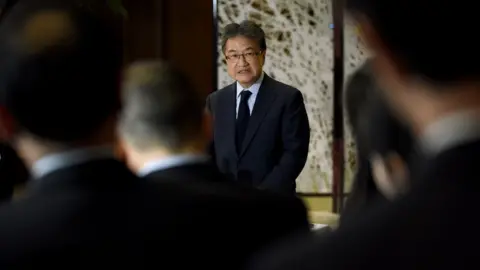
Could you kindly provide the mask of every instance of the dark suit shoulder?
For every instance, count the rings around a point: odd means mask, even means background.
[[[235,90],[235,82],[231,84],[230,84],[219,90],[213,92],[208,95],[206,101],[206,106],[208,110],[212,113],[214,113],[218,103],[219,103],[219,100],[224,98],[229,93],[230,93]]]
[[[236,81],[220,89],[209,94],[208,98],[213,99],[217,98],[217,97],[221,96],[235,88]]]
[[[236,81],[235,81],[230,84],[214,92],[215,93],[222,93],[228,91],[228,89],[231,89],[235,87]]]

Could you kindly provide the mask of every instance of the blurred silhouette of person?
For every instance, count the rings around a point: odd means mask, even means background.
[[[386,102],[382,92],[378,88],[371,70],[371,60],[367,60],[349,79],[345,92],[345,104],[347,115],[357,149],[357,170],[355,175],[353,187],[341,216],[341,223],[345,222],[345,219],[353,217],[357,214],[362,214],[364,210],[376,204],[382,204],[404,192],[408,184],[408,168],[407,163],[411,156],[414,149],[414,142],[410,131],[393,113]]]
[[[0,25],[0,49],[1,129],[6,138],[19,153],[31,171],[34,178],[23,198],[0,208],[0,265],[4,268],[26,268],[36,265],[54,265],[60,255],[73,260],[79,256],[87,262],[92,260],[99,247],[107,248],[112,244],[103,236],[97,235],[90,222],[98,223],[108,227],[108,221],[94,217],[108,205],[101,203],[102,190],[110,190],[112,194],[122,195],[122,188],[137,180],[127,169],[112,159],[108,146],[114,135],[114,116],[118,107],[118,75],[121,69],[121,51],[113,34],[102,22],[84,12],[56,1],[23,1],[16,4],[3,19]],[[114,220],[119,218],[106,214]],[[104,260],[113,259],[106,255]],[[86,246],[93,246],[87,251]],[[111,200],[116,201],[112,195]]]
[[[309,124],[302,93],[293,87],[274,80],[263,71],[267,49],[264,31],[257,25],[250,21],[244,21],[239,24],[233,23],[226,26],[222,35],[222,52],[225,56],[228,72],[235,82],[209,95],[207,99],[207,107],[213,118],[213,127],[214,133],[213,144],[210,148],[217,165],[220,171],[239,183],[288,195],[295,195],[296,189],[296,179],[305,165],[307,159],[310,136]]]
[[[125,165],[114,158],[113,144],[116,136],[118,114],[120,107],[119,80],[122,69],[122,42],[113,26],[94,14],[70,2],[49,0],[35,1],[24,0],[16,4],[0,24],[0,130],[4,138],[12,144],[31,171],[33,178],[21,199],[0,206],[0,269],[64,268],[70,264],[75,268],[85,268],[93,265],[103,268],[118,268],[125,267],[133,269],[154,268],[174,264],[181,269],[210,265],[214,266],[224,261],[205,254],[209,251],[204,246],[217,231],[225,236],[229,232],[228,219],[218,224],[207,223],[212,213],[237,210],[227,209],[212,196],[192,195],[175,187],[154,185],[137,177]]]
[[[9,201],[12,197],[14,193],[15,186],[22,185],[26,182],[29,177],[28,171],[24,163],[18,156],[15,150],[11,146],[8,142],[4,141],[5,142],[0,142],[0,203],[2,202]],[[10,9],[14,6],[17,1],[8,0],[0,1],[0,23],[6,15]]]
[[[125,73],[122,93],[123,107],[120,119],[119,132],[127,162],[138,175],[157,184],[160,189],[167,184],[188,190],[195,194],[215,197],[223,207],[221,212],[215,212],[215,208],[211,210],[211,217],[202,223],[222,224],[229,221],[230,232],[226,235],[218,231],[208,237],[210,247],[207,252],[219,257],[229,265],[229,270],[243,265],[254,252],[270,245],[282,238],[300,231],[309,232],[306,210],[300,199],[292,196],[281,196],[272,192],[259,190],[230,181],[221,174],[204,150],[211,139],[211,119],[204,111],[204,100],[184,73],[165,62],[159,61],[144,61],[135,63],[129,67]]]
[[[410,129],[420,153],[410,164],[410,186],[407,192],[390,203],[378,207],[322,239],[311,238],[275,251],[273,256],[265,259],[255,267],[262,270],[287,269],[465,269],[478,264],[478,253],[473,246],[480,241],[480,221],[476,214],[480,205],[477,195],[480,188],[478,162],[480,155],[480,54],[477,53],[480,43],[473,33],[477,30],[477,14],[476,3],[469,1],[441,1],[425,0],[409,1],[347,0],[345,5],[361,26],[363,37],[375,55],[372,66],[378,85],[394,115]],[[446,38],[444,34],[452,32],[458,38]]]

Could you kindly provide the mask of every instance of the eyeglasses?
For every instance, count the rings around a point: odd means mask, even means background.
[[[235,54],[227,55],[225,56],[228,62],[235,63],[239,61],[242,57],[248,62],[254,61],[258,55],[259,55],[263,52],[261,51],[257,52],[249,52],[241,54]]]

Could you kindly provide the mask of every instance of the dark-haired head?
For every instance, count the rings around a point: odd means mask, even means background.
[[[374,72],[380,84],[393,108],[419,132],[425,124],[443,113],[439,112],[447,107],[451,110],[479,105],[474,103],[480,100],[479,82],[480,74],[479,55],[480,42],[473,33],[477,31],[477,10],[473,1],[397,0],[346,0],[346,7],[352,17],[358,21],[363,38],[376,57],[373,62]]]
[[[455,83],[461,80],[477,80],[480,74],[480,65],[477,64],[480,56],[475,53],[480,45],[480,41],[471,33],[476,30],[477,12],[471,1],[459,1],[411,0],[397,0],[393,1],[371,0],[346,0],[347,8],[350,12],[359,22],[369,44],[375,52],[387,52],[398,64],[403,71],[423,77],[433,83]]]
[[[94,137],[116,113],[119,107],[118,83],[122,62],[122,43],[113,26],[91,13],[65,1],[21,1],[11,9],[0,25],[0,100],[3,131],[11,139],[27,134],[43,140],[63,144],[72,144],[81,143]]]

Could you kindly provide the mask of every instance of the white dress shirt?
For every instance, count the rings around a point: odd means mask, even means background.
[[[45,175],[54,171],[68,167],[77,165],[94,160],[105,159],[114,159],[114,151],[112,146],[98,146],[100,147],[79,148],[47,155],[41,158],[34,163],[32,167],[32,173],[35,178],[39,178]]]
[[[450,149],[480,139],[480,113],[477,111],[460,111],[448,115],[429,125],[423,134],[419,137],[419,144],[424,153],[430,156],[433,156]]]
[[[257,95],[264,77],[263,71],[260,77],[253,85],[248,88],[244,88],[238,81],[236,84],[236,91],[237,96],[236,105],[236,114],[238,118],[238,115],[239,107],[241,99],[241,95],[242,91],[247,90],[251,92],[252,93],[248,101],[248,105],[250,113],[251,114],[253,110]]]
[[[147,163],[138,171],[137,176],[143,177],[151,173],[156,171],[168,169],[174,167],[199,163],[207,162],[211,159],[207,156],[203,155],[187,154],[182,155],[177,155],[166,158],[154,160]]]

